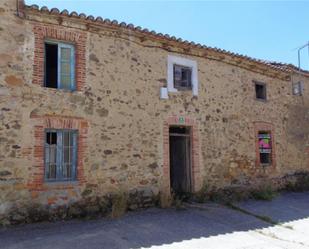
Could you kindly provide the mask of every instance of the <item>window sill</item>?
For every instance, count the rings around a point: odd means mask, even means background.
[[[274,166],[272,164],[268,164],[264,163],[265,164],[261,163],[260,162],[260,166],[265,167],[269,167]]]
[[[255,100],[261,102],[265,102],[263,103],[267,102],[267,99],[255,98]]]
[[[55,188],[70,188],[78,185],[79,184],[78,180],[64,181],[47,181],[45,180],[43,184],[43,186],[47,187],[50,188],[48,187]]]
[[[77,90],[76,89],[72,90],[70,89],[56,88],[49,87],[43,86],[43,89],[46,89],[54,91],[69,92],[70,93],[77,92]]]
[[[177,92],[188,92],[188,91],[192,92],[192,88],[176,88]]]

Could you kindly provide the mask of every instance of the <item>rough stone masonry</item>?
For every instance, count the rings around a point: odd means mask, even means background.
[[[308,142],[309,72],[299,70],[291,65],[267,62],[185,41],[128,24],[66,11],[28,6],[21,0],[1,0],[0,9],[0,218],[2,223],[45,218],[55,213],[65,216],[73,216],[89,212],[106,212],[111,209],[116,196],[126,192],[126,200],[131,208],[146,207],[160,202],[162,206],[168,205],[171,194],[169,127],[190,127],[190,171],[191,193],[197,192],[204,186],[217,189],[235,187],[251,188],[269,182],[281,185],[296,173],[309,171]],[[46,134],[57,134],[57,154],[64,158],[67,152],[59,144],[62,131],[76,130],[76,139],[72,143],[75,174],[71,181],[47,181],[46,176],[49,154],[45,151],[50,142],[46,140]],[[47,42],[62,48],[71,48],[72,53],[69,66],[72,89],[46,87],[47,69]],[[190,70],[190,86],[187,90],[177,89],[175,84],[177,75],[168,68],[174,63]],[[270,164],[262,164],[261,134],[271,137]],[[263,100],[257,99],[257,83],[262,83],[268,96]],[[65,69],[58,67],[58,83],[66,81],[59,76]],[[56,170],[63,169],[64,165],[57,161]],[[294,91],[297,86],[300,92]]]

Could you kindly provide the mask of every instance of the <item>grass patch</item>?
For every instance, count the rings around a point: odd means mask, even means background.
[[[259,189],[251,191],[251,197],[254,199],[258,200],[262,200],[269,201],[273,199],[277,196],[278,196],[278,192],[276,192],[270,185],[266,185],[268,186],[260,187]]]
[[[172,204],[176,209],[180,210],[185,208],[184,203],[189,201],[192,200],[193,195],[190,193],[182,192],[184,193],[177,193],[173,192],[171,196],[172,198]]]
[[[194,194],[193,199],[195,201],[199,203],[204,203],[208,201],[209,201],[209,195],[208,193],[209,189],[208,185],[204,184],[202,188],[196,193]]]
[[[114,218],[118,218],[124,215],[127,210],[128,196],[125,192],[120,192],[112,196],[112,208],[111,217]]]
[[[307,174],[300,174],[297,178],[295,182],[291,182],[291,181],[287,183],[284,189],[284,190],[288,191],[297,192],[301,192],[308,191],[309,189],[309,175]]]

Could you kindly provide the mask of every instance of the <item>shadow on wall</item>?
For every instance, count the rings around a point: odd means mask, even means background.
[[[309,115],[308,110],[309,106],[292,105],[289,107],[288,118],[283,118],[286,123],[287,131],[287,135],[289,139],[290,140],[297,146],[300,151],[303,151],[306,145],[306,143],[309,143],[309,125],[308,127],[309,119]]]
[[[252,230],[271,227],[270,223],[263,221],[252,216],[215,204],[205,204],[205,210],[193,209],[186,209],[177,211],[173,209],[150,209],[140,212],[130,212],[122,218],[113,220],[104,218],[106,219],[83,221],[76,221],[34,224],[9,228],[5,230],[0,230],[0,236],[1,248],[12,248],[18,245],[25,249],[30,248],[50,248],[50,244],[55,248],[106,248],[110,249],[117,248],[136,248],[166,245],[179,242],[186,242],[197,239],[211,239],[211,237],[219,235],[230,236],[236,232]],[[297,220],[309,217],[309,192],[295,193],[283,194],[271,202],[259,201],[250,201],[238,204],[243,208],[247,208],[250,212],[253,211],[262,215],[268,215],[281,222],[285,222]]]

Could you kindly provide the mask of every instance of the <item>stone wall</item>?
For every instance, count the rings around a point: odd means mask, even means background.
[[[5,218],[9,212],[23,209],[30,210],[35,206],[41,208],[35,210],[47,210],[70,206],[123,191],[129,192],[132,208],[146,206],[157,202],[159,196],[169,196],[169,172],[166,149],[166,126],[173,120],[173,125],[180,118],[188,121],[187,125],[194,125],[195,140],[196,144],[194,153],[195,171],[194,191],[198,191],[204,184],[217,188],[232,186],[253,186],[271,178],[279,178],[297,171],[308,171],[308,94],[309,82],[307,77],[295,74],[287,80],[276,71],[277,77],[259,73],[238,66],[205,57],[191,55],[177,48],[164,48],[160,42],[146,39],[143,44],[132,34],[101,27],[85,29],[85,25],[64,19],[60,28],[56,17],[41,15],[25,19],[16,16],[16,2],[6,0],[0,9],[0,194],[0,217]],[[42,87],[34,82],[38,76],[36,68],[43,65],[38,65],[35,31],[37,26],[81,34],[85,42],[84,65],[80,65],[85,72],[77,91],[72,92]],[[43,147],[42,130],[52,123],[54,128],[66,126],[66,119],[81,131],[78,165],[81,174],[77,182],[61,184],[43,182]],[[197,61],[198,67],[199,90],[197,98],[190,92],[169,93],[169,99],[164,100],[159,97],[160,87],[167,85],[167,55],[175,55]],[[256,122],[266,122],[273,127],[275,146],[275,165],[265,168],[256,165]],[[267,83],[267,102],[256,101],[253,80]],[[305,82],[304,96],[293,96],[291,83],[299,79]],[[23,219],[27,214],[21,214],[14,219]]]

